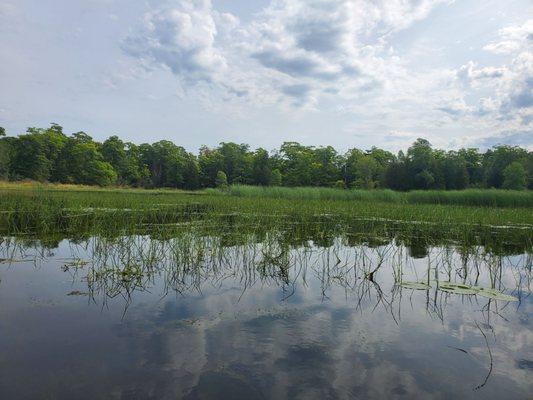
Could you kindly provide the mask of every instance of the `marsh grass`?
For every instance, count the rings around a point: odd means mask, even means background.
[[[423,191],[398,192],[387,189],[379,190],[346,190],[331,188],[307,187],[265,187],[238,185],[234,185],[223,191],[213,190],[207,192],[240,197],[251,197],[298,200],[332,200],[366,202],[378,202],[402,204],[424,204],[457,205],[495,207],[533,207],[533,191],[514,191],[490,189],[473,189],[458,191],[433,190]]]
[[[221,195],[213,191],[198,195],[180,191],[118,190],[79,190],[72,188],[21,185],[18,189],[14,186],[0,190],[0,233],[7,235],[48,235],[85,236],[99,234],[113,234],[123,231],[138,233],[150,231],[164,234],[177,226],[195,221],[206,225],[248,227],[259,230],[263,227],[282,226],[290,224],[301,228],[302,236],[312,224],[327,232],[330,226],[338,226],[349,230],[355,227],[357,232],[377,226],[391,227],[402,224],[402,229],[423,232],[430,237],[447,236],[480,236],[489,236],[513,227],[513,233],[510,237],[519,236],[531,239],[533,228],[533,207],[482,207],[452,204],[411,204],[400,196],[416,196],[419,192],[401,193],[386,191],[346,191],[331,189],[310,189],[302,188],[300,193],[338,193],[361,196],[350,202],[331,198],[277,197],[247,195],[243,196],[233,196],[231,190],[239,190],[272,193],[293,193],[301,189],[236,187],[230,188],[229,194]],[[324,233],[323,241],[327,241],[328,234]]]

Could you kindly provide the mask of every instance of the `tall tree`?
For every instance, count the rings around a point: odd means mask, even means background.
[[[504,189],[521,190],[526,189],[527,185],[527,173],[523,165],[520,162],[516,161],[506,167],[503,172],[503,178],[504,178],[502,186]]]
[[[117,175],[111,164],[105,161],[99,149],[99,145],[93,141],[91,137],[84,132],[78,132],[69,137],[63,149],[61,157],[61,163],[59,171],[63,182],[104,186],[115,184],[117,179]]]
[[[436,181],[435,178],[435,159],[431,145],[427,140],[419,138],[413,144],[407,151],[407,163],[410,180],[410,188],[419,189],[429,189],[433,188]]]
[[[283,181],[286,186],[310,186],[314,185],[313,178],[313,164],[314,160],[313,153],[313,149],[309,147],[303,146],[296,142],[284,142],[280,148],[279,155],[282,168]]]
[[[516,161],[526,162],[528,154],[527,150],[514,146],[501,145],[503,146],[496,146],[492,149],[486,152],[484,158],[484,162],[486,185],[488,187],[502,188],[504,177],[503,172],[507,166]]]
[[[141,167],[139,157],[139,153],[136,145],[132,143],[125,143],[116,136],[112,136],[102,143],[101,152],[105,161],[110,163],[117,173],[117,182],[120,184],[135,186],[139,186],[141,183]]]
[[[14,178],[30,179],[43,182],[49,180],[51,171],[52,163],[47,157],[46,146],[42,135],[38,132],[32,131],[30,127],[29,133],[22,135],[14,142],[13,155],[10,160],[10,168],[13,172]]]
[[[215,187],[217,174],[219,171],[223,170],[224,166],[224,161],[223,157],[217,149],[210,149],[206,146],[200,147],[200,153],[198,159],[199,166],[200,170],[200,182],[203,187]]]
[[[243,184],[252,183],[251,179],[253,156],[249,151],[249,146],[245,144],[238,144],[230,142],[222,142],[218,148],[218,151],[222,158],[223,166],[222,170],[224,171],[227,176],[228,182],[230,184],[238,183]]]
[[[264,149],[260,148],[255,151],[253,155],[252,168],[252,176],[253,184],[263,186],[267,186],[271,184],[272,178],[272,171],[270,159],[268,152]]]
[[[328,147],[309,148],[313,158],[311,175],[312,173],[312,185],[317,186],[333,186],[342,176],[340,172],[341,160],[336,151],[332,146],[326,146]]]

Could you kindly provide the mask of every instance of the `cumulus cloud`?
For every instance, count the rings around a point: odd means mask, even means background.
[[[506,124],[507,129],[511,123],[513,129],[518,129],[519,125],[526,126],[530,125],[533,118],[533,54],[531,53],[533,33],[533,19],[522,24],[503,28],[498,33],[498,39],[484,46],[485,50],[505,56],[507,62],[496,66],[479,66],[475,61],[470,61],[458,68],[455,72],[455,76],[460,88],[456,90],[461,94],[460,98],[463,104],[450,104],[437,109],[455,117],[476,117],[483,118],[494,127],[502,123]],[[469,104],[464,100],[469,97]]]
[[[125,40],[122,47],[127,54],[138,58],[147,65],[168,67],[186,86],[202,83],[215,84],[231,93],[237,93],[263,102],[267,98],[300,98],[292,104],[303,105],[315,98],[312,94],[332,94],[349,97],[358,92],[369,92],[383,85],[383,65],[394,64],[394,60],[386,50],[386,37],[425,17],[439,0],[391,0],[374,2],[341,0],[275,0],[249,24],[242,25],[234,15],[216,12],[209,0],[181,0],[172,2],[145,15],[140,29]]]
[[[312,85],[315,91],[325,93],[335,92],[348,97],[355,92],[363,92],[379,87],[384,78],[382,67],[387,64],[395,64],[395,59],[388,54],[387,36],[407,27],[415,21],[424,18],[438,1],[383,1],[379,2],[338,0],[276,0],[248,28],[255,41],[253,47],[257,49],[251,53],[261,66],[279,75],[280,79],[288,76],[294,83]],[[302,96],[307,96],[309,92],[302,92]]]
[[[508,144],[506,145],[520,146],[525,147],[531,149],[533,148],[532,143],[531,137],[532,131],[526,131],[523,130],[519,131],[503,132],[497,135],[481,138],[473,144],[482,148],[490,148],[497,145]]]
[[[508,54],[517,52],[531,46],[533,43],[533,19],[531,19],[520,25],[506,27],[500,30],[498,40],[492,42],[486,45],[483,49],[499,54]]]
[[[221,15],[214,12],[210,0],[200,0],[192,1],[182,0],[169,6],[147,13],[144,17],[142,28],[139,33],[130,36],[123,42],[123,49],[129,54],[148,62],[167,67],[175,74],[186,81],[192,83],[203,81],[212,82],[216,75],[223,73],[227,67],[227,63],[223,50],[217,47],[216,42],[219,26],[230,29],[237,24],[236,18],[226,14]]]
[[[393,47],[394,40],[401,32],[427,17],[439,3],[451,3],[445,0],[275,0],[244,24],[234,15],[217,11],[209,0],[172,0],[145,14],[139,26],[122,43],[123,50],[147,68],[163,67],[171,71],[178,79],[183,89],[194,88],[188,93],[207,100],[210,110],[218,100],[226,110],[242,110],[251,105],[275,105],[294,107],[304,110],[324,110],[326,106],[339,115],[357,116],[369,126],[378,124],[389,131],[393,125],[399,132],[415,132],[421,126],[439,129],[453,125],[487,134],[523,129],[533,121],[533,56],[531,50],[533,34],[533,20],[500,29],[496,38],[482,47],[485,51],[499,55],[486,58],[483,63],[473,60],[459,64],[456,68],[420,67],[417,57],[406,52],[397,52]]]
[[[471,110],[467,105],[463,99],[456,99],[448,103],[445,106],[437,107],[437,110],[441,111],[447,114],[452,117],[456,118],[467,113]]]
[[[480,80],[487,80],[501,78],[504,76],[506,69],[501,67],[492,67],[476,68],[476,63],[470,60],[468,63],[462,66],[458,69],[456,73],[458,78],[463,84],[468,85]]]
[[[500,103],[500,118],[505,119],[517,118],[525,125],[529,125],[533,114],[533,54],[528,50],[532,48],[530,36],[522,36],[523,42],[520,47],[521,50],[511,56],[514,57],[509,65],[506,66],[506,77],[497,88],[495,92],[495,96]]]

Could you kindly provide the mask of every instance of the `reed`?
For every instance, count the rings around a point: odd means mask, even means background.
[[[225,194],[213,190],[199,194],[177,191],[119,190],[79,190],[40,186],[22,186],[18,188],[0,189],[0,232],[4,234],[16,234],[64,232],[82,234],[128,229],[132,231],[143,231],[148,227],[177,224],[193,221],[202,221],[209,224],[217,224],[222,219],[258,225],[288,221],[300,223],[332,221],[337,224],[348,224],[352,221],[378,221],[390,223],[399,222],[416,226],[424,225],[456,230],[474,230],[481,226],[497,229],[507,226],[518,227],[530,235],[533,228],[533,207],[500,207],[486,205],[482,207],[465,204],[459,204],[453,193],[441,198],[431,197],[431,193],[421,195],[417,192],[401,193],[386,191],[351,191],[305,188],[300,189],[235,187]],[[263,191],[272,196],[232,195],[232,190],[257,193]],[[334,198],[337,194],[359,196],[348,199]],[[304,193],[312,193],[313,198],[306,198]],[[291,193],[292,198],[283,197],[285,193]],[[271,193],[282,193],[276,197]]]
[[[330,200],[353,201],[382,202],[404,204],[441,204],[495,207],[522,207],[529,208],[533,207],[533,191],[514,191],[491,189],[471,189],[459,191],[432,190],[426,191],[396,192],[388,189],[380,190],[346,190],[330,188],[308,187],[264,187],[240,185],[234,185],[223,191],[212,190],[208,193],[223,194],[238,197],[254,197],[299,200]]]

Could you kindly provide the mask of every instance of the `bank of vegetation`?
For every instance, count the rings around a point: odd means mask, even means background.
[[[299,187],[295,188],[279,187],[263,187],[239,185],[234,185],[224,189],[207,190],[207,193],[214,193],[239,197],[301,200],[334,200],[381,203],[458,205],[490,207],[526,207],[533,208],[533,191],[522,191],[487,189],[472,189],[447,191],[437,190],[420,190],[405,192],[394,191],[389,189],[373,190],[340,190],[332,188]]]
[[[466,203],[471,191],[455,192],[441,192],[448,194],[447,203],[437,197],[439,193],[427,192],[400,193],[391,191],[357,191],[315,188],[307,189],[259,189],[269,192],[265,195],[250,194],[250,188],[232,187],[226,190],[191,191],[99,188],[56,185],[12,184],[0,185],[0,229],[7,233],[66,230],[70,232],[85,232],[84,225],[110,228],[142,228],[146,226],[178,224],[193,217],[215,225],[221,216],[238,219],[257,226],[273,220],[312,221],[323,219],[341,221],[359,220],[392,221],[402,221],[409,223],[436,224],[459,230],[483,225],[496,227],[515,226],[527,229],[530,235],[533,228],[533,207],[523,205],[532,203],[530,192],[492,191],[486,196],[480,195],[484,199],[493,199],[494,204],[481,207]],[[293,190],[297,193],[327,193],[329,197],[325,196],[309,197],[301,194],[297,197],[283,196]],[[248,195],[232,196],[232,190],[248,190]],[[355,194],[351,201],[339,197],[339,193]],[[274,197],[272,193],[280,191],[282,195]]]
[[[353,148],[341,155],[334,148],[306,146],[293,142],[285,142],[276,150],[270,152],[261,148],[253,150],[246,144],[222,143],[216,148],[201,147],[198,154],[190,153],[180,146],[165,140],[152,143],[134,144],[113,136],[101,143],[81,131],[67,136],[60,125],[53,124],[48,128],[30,128],[24,133],[17,136],[6,136],[4,130],[0,127],[0,179],[15,181],[27,179],[42,182],[107,186],[117,185],[141,188],[176,188],[189,190],[240,185],[271,187],[313,187],[347,189],[388,189],[398,191],[425,190],[455,190],[492,188],[514,190],[532,189],[533,185],[533,153],[523,148],[503,145],[481,152],[473,148],[450,151],[434,149],[427,140],[418,139],[405,152],[401,151],[396,154],[375,147],[365,150]],[[329,192],[339,197],[362,196],[362,194]],[[416,193],[406,196],[410,199],[437,195]],[[454,195],[438,195],[441,202],[458,198]],[[274,189],[261,193],[292,193]],[[374,196],[394,197],[391,193],[383,192]],[[233,193],[252,190],[235,187]],[[475,197],[480,195],[472,192],[468,196]],[[304,196],[317,196],[316,192]]]

